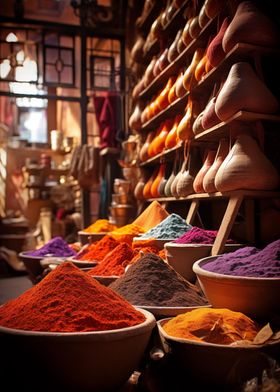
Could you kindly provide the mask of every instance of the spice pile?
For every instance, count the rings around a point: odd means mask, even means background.
[[[83,230],[83,232],[90,233],[106,233],[114,230],[117,229],[117,226],[109,222],[109,220],[105,219],[99,219]]]
[[[141,234],[145,233],[146,230],[142,227],[138,225],[132,223],[121,227],[109,233],[115,239],[120,242],[125,242],[131,245],[132,243],[133,237],[135,237]]]
[[[145,316],[134,308],[131,304],[112,290],[102,285],[76,267],[70,262],[64,262],[51,272],[38,284],[25,292],[17,298],[8,302],[0,307],[0,325],[5,327],[33,331],[64,332],[87,331],[101,331],[118,329],[140,324],[145,320]]]
[[[276,277],[280,277],[280,240],[276,240],[261,250],[254,247],[248,247],[242,248],[234,252],[228,254],[224,254],[218,257],[213,261],[203,265],[203,269],[217,273],[227,275],[251,277],[261,277],[265,278]]]
[[[192,226],[186,223],[184,219],[178,215],[174,213],[172,213],[160,223],[148,231],[144,234],[140,236],[140,239],[152,238],[161,239],[176,239],[192,228]]]
[[[60,257],[71,257],[76,255],[76,253],[67,243],[62,237],[54,237],[54,238],[47,242],[45,245],[38,249],[33,251],[26,252],[27,255],[39,257],[51,256]]]
[[[178,238],[171,242],[174,242],[172,243],[185,244],[193,243],[200,244],[213,244],[216,238],[218,231],[210,230],[205,230],[201,228],[197,227],[192,227],[191,229]],[[228,243],[235,243],[233,240],[229,239],[225,242]]]
[[[134,305],[143,306],[159,306],[172,307],[202,306],[208,304],[207,300],[197,287],[191,284],[177,273],[171,266],[166,263],[158,256],[154,254],[145,254],[134,264],[129,267],[125,274],[108,286],[125,298]]]
[[[135,263],[144,253],[150,253],[152,249],[156,254],[163,253],[156,247],[132,247],[125,242],[121,242],[114,249],[107,254],[99,264],[86,272],[92,276],[120,276],[124,274],[126,267],[130,264]]]
[[[79,260],[88,261],[98,261],[98,262],[102,261],[107,254],[120,244],[120,242],[116,240],[109,235],[105,235],[103,238],[98,241],[91,244],[89,244],[85,245],[82,249],[75,257],[75,259]]]
[[[163,208],[159,202],[155,200],[135,219],[133,223],[136,225],[143,227],[145,231],[149,230],[154,227],[160,223],[169,216],[169,213]]]
[[[166,322],[163,326],[164,331],[171,336],[202,342],[207,342],[211,343],[228,345],[236,341],[245,340],[253,341],[260,329],[260,327],[251,319],[242,313],[233,311],[226,309],[200,308],[177,316]]]

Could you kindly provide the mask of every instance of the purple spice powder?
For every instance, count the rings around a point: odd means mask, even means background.
[[[222,255],[218,257],[213,261],[203,265],[202,269],[209,271],[226,275],[252,277],[262,277],[266,278],[275,277],[280,277],[280,240],[276,240],[261,250],[254,247],[245,247],[231,253]]]
[[[54,238],[47,242],[44,246],[39,249],[33,251],[27,252],[25,253],[31,256],[47,256],[64,257],[68,257],[76,255],[76,252],[71,248],[69,246],[65,240],[61,237],[54,237]]]
[[[172,241],[173,243],[186,244],[190,243],[209,244],[213,244],[216,238],[218,232],[213,230],[205,230],[195,226],[178,238]],[[227,243],[234,243],[234,241],[228,238]]]

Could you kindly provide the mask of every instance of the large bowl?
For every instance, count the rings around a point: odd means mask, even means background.
[[[227,308],[232,310],[241,312],[253,318],[268,318],[280,313],[280,278],[267,278],[230,276],[207,271],[203,267],[204,265],[215,260],[219,256],[210,256],[196,261],[193,266],[193,270],[197,277],[200,285],[205,295],[214,308]]]
[[[114,391],[125,382],[140,363],[150,339],[152,331],[156,324],[154,316],[149,312],[142,309],[137,309],[147,317],[144,322],[135,326],[120,329],[105,331],[81,332],[63,333],[26,331],[0,327],[1,356],[4,360],[3,367],[1,367],[2,381],[6,379],[10,388],[17,377],[22,390],[28,390],[39,381],[39,390],[84,391],[100,392],[107,391]],[[18,365],[13,365],[15,357]]]
[[[268,366],[268,357],[279,359],[280,339],[271,342],[258,345],[248,345],[238,346],[201,342],[175,337],[168,334],[164,331],[163,326],[170,318],[166,318],[161,320],[157,321],[158,329],[164,351],[172,355],[175,363],[177,363],[179,374],[183,374],[182,381],[186,383],[185,388],[192,390],[211,390],[220,390],[225,391],[230,390],[234,387],[240,387],[239,383],[250,379],[262,375],[262,370]]]
[[[166,258],[168,263],[181,275],[186,279],[191,282],[195,282],[196,276],[192,268],[195,261],[206,257],[210,255],[213,244],[182,244],[170,242],[166,242],[164,246],[166,253]],[[237,244],[227,244],[224,248],[224,252],[231,252],[238,249],[243,245]]]
[[[104,236],[109,233],[91,233],[85,232],[81,230],[82,231],[78,231],[79,241],[80,241],[82,245],[84,245],[88,243],[92,243],[98,241],[104,237]]]

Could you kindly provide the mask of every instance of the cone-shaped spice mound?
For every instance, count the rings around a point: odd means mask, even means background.
[[[112,290],[102,285],[94,279],[80,270],[70,262],[65,262],[58,266],[55,270],[50,273],[38,284],[25,292],[19,297],[4,304],[0,309],[0,325],[6,327],[18,329],[34,331],[57,332],[96,331],[112,330],[140,324],[145,320],[145,316],[134,308],[131,304]]]
[[[154,254],[145,254],[129,268],[125,274],[116,281],[110,284],[110,287],[133,304],[140,306],[152,306],[175,307],[201,306],[209,304],[206,299],[196,286],[187,281],[180,275],[169,265],[158,256]]]

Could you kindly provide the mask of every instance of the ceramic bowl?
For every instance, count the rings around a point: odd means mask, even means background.
[[[79,241],[80,241],[82,245],[84,245],[88,243],[92,243],[98,241],[104,237],[104,236],[109,233],[89,233],[82,231],[78,231]]]
[[[230,345],[216,344],[173,337],[164,331],[163,326],[170,318],[167,318],[157,321],[158,329],[164,351],[172,354],[176,363],[180,366],[180,370],[186,383],[186,391],[193,383],[196,388],[191,390],[223,390],[221,391],[236,390],[231,388],[238,386],[240,387],[239,383],[261,375],[262,371],[268,364],[267,356],[275,358],[279,357],[280,339],[271,342],[258,345],[234,346]]]
[[[142,309],[138,309],[146,318],[144,322],[135,326],[120,329],[105,331],[81,332],[62,333],[26,331],[0,327],[1,356],[7,360],[0,372],[5,378],[12,374],[13,378],[23,373],[24,377],[21,383],[27,378],[31,388],[36,379],[40,381],[39,388],[47,386],[44,390],[85,391],[114,391],[126,381],[137,367],[142,359],[153,329],[156,324],[154,316],[149,312]],[[17,358],[18,367],[12,366],[12,362],[7,361]],[[9,379],[9,386],[13,379]],[[25,377],[30,373],[30,378]]]
[[[196,276],[192,268],[195,261],[206,257],[210,255],[212,247],[212,244],[182,244],[170,242],[165,243],[164,247],[166,251],[166,258],[168,263],[181,275],[187,280],[191,282],[195,282]],[[237,249],[241,247],[241,245],[229,244],[224,246],[224,251],[227,252],[235,251]]]
[[[280,294],[280,278],[262,278],[254,277],[232,276],[215,273],[203,269],[204,265],[215,260],[219,256],[211,256],[196,261],[193,266],[193,270],[197,277],[200,285],[205,295],[214,308],[227,308],[232,310],[241,312],[252,318],[267,318],[280,313],[280,304],[279,300]]]

